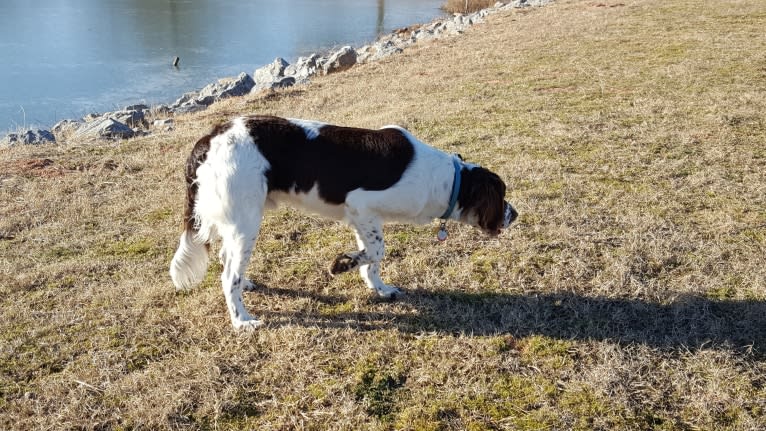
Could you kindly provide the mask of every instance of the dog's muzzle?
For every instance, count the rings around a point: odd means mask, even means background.
[[[511,224],[518,217],[518,213],[516,211],[509,203],[505,202],[504,205],[504,214],[503,229],[508,228]]]

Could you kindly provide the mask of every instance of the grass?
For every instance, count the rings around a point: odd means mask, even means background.
[[[754,430],[766,428],[766,270],[762,262],[766,245],[766,33],[766,3],[750,1],[700,2],[690,0],[613,2],[571,1],[493,16],[464,35],[414,47],[395,57],[315,80],[310,86],[225,101],[202,113],[176,118],[176,130],[114,144],[85,143],[0,150],[0,429],[408,429]],[[467,227],[451,225],[449,241],[437,245],[433,226],[387,225],[388,254],[383,267],[383,278],[406,289],[407,296],[393,303],[373,300],[355,273],[330,278],[325,270],[336,254],[354,248],[353,233],[342,224],[284,209],[267,215],[248,274],[263,287],[245,298],[247,307],[267,325],[250,336],[232,332],[218,282],[221,267],[214,263],[200,288],[175,294],[166,271],[178,239],[184,193],[182,165],[192,145],[213,124],[234,114],[255,112],[309,118],[363,127],[400,123],[427,142],[498,172],[508,182],[508,197],[521,214],[516,226],[496,240]]]

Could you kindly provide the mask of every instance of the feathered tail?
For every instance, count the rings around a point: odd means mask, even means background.
[[[176,289],[185,289],[193,287],[201,282],[206,274],[209,261],[209,248],[208,235],[200,235],[195,213],[195,204],[197,199],[198,185],[196,175],[197,168],[205,162],[210,145],[210,134],[198,141],[187,160],[186,169],[186,175],[187,197],[183,223],[184,230],[180,237],[179,245],[170,265],[170,274]]]

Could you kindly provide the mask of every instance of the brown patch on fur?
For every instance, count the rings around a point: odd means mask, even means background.
[[[399,130],[393,129],[374,130],[326,125],[320,128],[318,136],[309,140],[303,128],[285,119],[267,116],[254,116],[247,119],[246,124],[255,143],[260,151],[269,162],[271,169],[266,173],[269,191],[308,192],[317,184],[320,197],[329,203],[340,204],[344,202],[348,193],[354,189],[375,190],[384,190],[397,183],[414,157],[414,149],[411,142]]]
[[[210,140],[214,137],[224,132],[230,126],[229,122],[215,126],[210,133],[198,140],[187,160],[185,168],[185,177],[187,189],[187,197],[183,220],[183,228],[190,231],[196,231],[194,224],[194,219],[193,214],[198,188],[196,181],[196,171],[200,165],[205,162],[210,146]]]
[[[490,234],[498,234],[504,223],[504,198],[506,187],[498,175],[482,167],[477,167],[472,169],[462,168],[462,180],[458,198],[458,205],[465,210],[476,214],[479,226]]]

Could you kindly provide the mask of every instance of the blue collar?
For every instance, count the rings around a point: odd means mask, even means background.
[[[457,203],[461,182],[461,174],[462,164],[458,157],[454,156],[453,155],[452,159],[455,171],[454,173],[454,177],[450,199],[448,207],[444,214],[440,218],[445,220],[449,218],[454,210]]]

